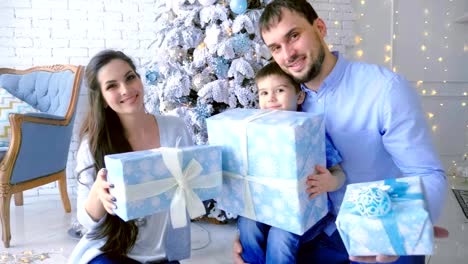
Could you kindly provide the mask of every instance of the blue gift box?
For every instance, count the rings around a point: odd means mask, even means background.
[[[254,109],[233,109],[218,114],[207,119],[208,137],[210,144],[222,145],[223,187],[222,194],[217,200],[220,208],[232,213],[241,215],[260,222],[283,229],[290,232],[301,235],[328,213],[327,195],[323,194],[312,200],[308,199],[305,182],[308,175],[314,172],[314,166],[318,164],[325,167],[325,145],[323,116],[307,113],[288,111],[274,111]]]
[[[221,146],[193,146],[181,148],[166,148],[162,147],[157,149],[109,155],[105,156],[105,164],[108,171],[107,180],[116,187],[110,189],[110,193],[117,199],[115,213],[121,218],[126,221],[150,215],[163,210],[170,210],[173,227],[182,227],[187,223],[186,210],[192,219],[206,213],[202,201],[214,198],[219,195],[222,187]]]
[[[350,256],[370,256],[379,254],[388,255],[431,255],[433,250],[433,227],[427,209],[420,177],[404,177],[396,179],[363,183],[351,184],[347,186],[345,196],[336,220],[337,228]]]

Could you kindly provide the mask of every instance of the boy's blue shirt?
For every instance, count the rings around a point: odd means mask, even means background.
[[[329,168],[333,167],[333,166],[337,165],[342,162],[342,158],[338,151],[333,144],[333,143],[328,133],[326,131],[325,135],[326,155],[326,167]]]
[[[339,152],[338,151],[335,147],[327,131],[325,131],[325,136],[326,156],[326,168],[330,168],[342,162],[342,158]],[[306,112],[307,111],[302,111],[302,106],[298,106],[298,111],[302,112]]]

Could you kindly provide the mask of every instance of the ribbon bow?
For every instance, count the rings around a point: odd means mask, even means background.
[[[193,190],[193,188],[212,188],[222,185],[222,172],[218,171],[199,177],[203,169],[199,162],[194,159],[191,160],[184,170],[182,168],[182,150],[175,148],[168,148],[162,147],[157,150],[161,153],[165,165],[173,177],[132,185],[126,186],[127,202],[142,200],[161,194],[175,187],[176,189],[170,205],[171,221],[173,228],[179,228],[187,225],[186,209],[192,219],[193,218],[203,215],[206,211],[202,201]]]
[[[409,183],[398,181],[395,179],[388,179],[384,181],[383,185],[367,187],[359,191],[355,200],[347,201],[345,206],[350,207],[351,211],[366,217],[375,218],[381,221],[387,235],[394,250],[397,255],[406,255],[406,251],[402,242],[403,238],[398,228],[395,216],[392,209],[395,204],[403,201],[412,200],[420,200],[424,199],[422,193],[406,193],[409,187]]]

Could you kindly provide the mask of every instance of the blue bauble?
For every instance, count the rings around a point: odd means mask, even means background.
[[[236,14],[243,14],[247,9],[247,0],[231,0],[230,5],[231,10]]]
[[[155,85],[159,77],[159,73],[155,70],[148,70],[145,75],[148,84]]]

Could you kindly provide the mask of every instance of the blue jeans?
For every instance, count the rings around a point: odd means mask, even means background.
[[[238,227],[240,231],[240,241],[243,247],[243,251],[242,256],[245,262],[253,264],[258,263],[296,263],[298,251],[298,246],[313,239],[321,233],[322,231],[330,222],[335,220],[335,216],[329,213],[320,220],[312,227],[301,236],[296,235],[280,229],[239,216],[238,221]]]
[[[302,244],[299,250],[297,263],[304,264],[322,263],[333,264],[351,263],[356,264],[358,263],[349,261],[349,256],[337,230],[331,236],[329,236],[323,232],[313,239]],[[392,264],[425,264],[425,256],[402,256]]]
[[[117,258],[113,257],[112,258],[105,254],[101,254],[90,261],[88,264],[141,264],[141,263],[137,261],[127,257],[123,256]],[[161,264],[179,264],[179,262],[177,261],[169,261],[171,262],[165,261],[161,261],[159,262],[153,262],[156,264],[156,263]]]
[[[244,217],[239,216],[238,221],[238,226],[240,234],[240,241],[243,248],[242,257],[245,262],[252,264],[266,264],[275,263],[279,264],[284,263],[295,263],[300,241],[300,236],[288,232],[278,228],[254,221]]]

